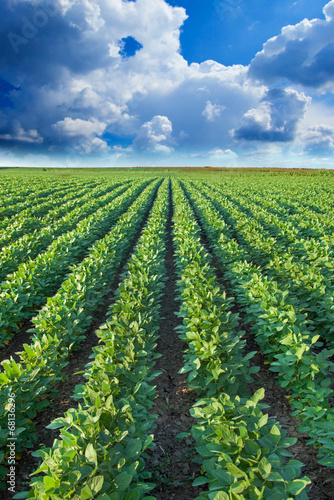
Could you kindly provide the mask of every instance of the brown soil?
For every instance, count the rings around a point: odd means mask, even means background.
[[[203,488],[193,488],[192,483],[195,478],[200,475],[198,464],[191,462],[194,455],[194,441],[190,438],[183,440],[176,440],[176,436],[182,432],[188,432],[195,421],[188,412],[197,399],[193,391],[188,389],[185,376],[178,373],[183,365],[183,353],[185,346],[183,342],[175,331],[175,327],[179,325],[180,321],[174,313],[179,310],[179,304],[176,298],[177,293],[176,284],[177,277],[175,271],[173,256],[172,227],[172,205],[170,201],[170,211],[168,225],[168,233],[166,263],[166,267],[168,279],[166,283],[165,294],[162,302],[161,321],[156,351],[162,355],[156,363],[156,369],[163,373],[155,379],[157,397],[151,413],[159,415],[156,421],[157,427],[153,430],[155,447],[147,452],[149,457],[146,461],[147,469],[153,472],[151,481],[156,484],[156,488],[150,493],[158,500],[190,500],[199,495]]]

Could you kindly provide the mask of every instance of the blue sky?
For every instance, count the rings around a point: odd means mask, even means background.
[[[334,1],[304,0],[291,1],[239,0],[128,0],[1,0],[0,19],[5,20],[0,28],[0,164],[30,166],[119,166],[156,165],[269,166],[334,168]]]
[[[239,64],[248,65],[258,51],[262,50],[263,44],[270,38],[280,33],[282,27],[291,24],[296,24],[305,18],[312,19],[317,17],[324,18],[322,10],[324,2],[320,0],[305,0],[293,2],[286,0],[268,2],[268,0],[253,0],[249,1],[233,0],[224,2],[211,0],[206,2],[202,0],[171,0],[167,2],[173,6],[180,6],[185,8],[188,16],[181,33],[181,40],[182,54],[188,62],[202,62],[208,59],[212,59],[222,64],[227,65]]]

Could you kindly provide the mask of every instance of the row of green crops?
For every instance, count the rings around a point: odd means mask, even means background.
[[[228,189],[224,189],[223,194],[229,201],[239,207],[251,217],[254,215],[262,223],[270,228],[282,231],[283,235],[282,242],[291,235],[296,235],[301,238],[308,237],[318,237],[330,235],[333,230],[333,210],[329,203],[331,198],[325,197],[325,203],[322,195],[317,197],[317,206],[313,206],[309,199],[305,204],[306,192],[303,193],[302,198],[294,193],[294,197],[299,201],[293,200],[294,209],[288,203],[279,201],[279,197],[264,196],[255,192],[236,192]],[[219,185],[209,184],[205,184],[216,192],[221,192]],[[287,194],[292,204],[290,190],[286,188],[285,197]],[[314,202],[315,192],[311,194]]]
[[[20,327],[20,321],[31,318],[37,308],[44,304],[48,297],[56,292],[72,265],[78,263],[88,253],[91,246],[108,232],[118,219],[129,207],[144,188],[147,183],[136,182],[128,190],[106,205],[100,208],[87,218],[80,222],[75,229],[58,237],[47,249],[44,253],[39,254],[37,258],[25,264],[21,264],[16,272],[8,276],[6,281],[0,283],[0,340],[4,342],[8,341]]]
[[[174,239],[176,246],[176,265],[179,278],[178,284],[181,301],[181,309],[179,315],[183,320],[181,339],[189,344],[184,356],[185,364],[181,371],[189,374],[187,380],[190,388],[195,390],[201,397],[190,413],[200,421],[192,429],[191,433],[196,442],[204,476],[196,479],[194,485],[208,484],[210,490],[197,497],[212,500],[273,499],[308,498],[303,490],[310,482],[308,478],[296,479],[300,476],[302,463],[292,460],[284,465],[284,458],[290,455],[285,448],[297,440],[285,438],[279,425],[268,421],[268,415],[263,414],[259,402],[265,393],[261,389],[250,398],[244,385],[251,380],[251,373],[256,373],[257,367],[249,368],[249,360],[254,353],[242,357],[244,342],[236,332],[237,318],[230,312],[231,302],[220,287],[210,264],[210,259],[201,243],[200,231],[191,208],[179,186],[174,183]]]
[[[100,185],[93,188],[84,185],[80,190],[76,187],[66,191],[63,196],[56,200],[51,199],[45,204],[38,204],[39,209],[44,208],[37,214],[32,215],[32,209],[27,209],[22,212],[13,220],[8,220],[8,227],[0,230],[0,246],[3,247],[11,243],[28,234],[34,232],[36,236],[39,230],[52,224],[69,213],[87,203],[89,199],[93,205],[96,198],[100,198],[112,191],[122,184],[118,182],[108,184],[104,186]]]
[[[39,200],[34,199],[34,202],[25,203],[20,211],[12,216],[0,218],[0,226],[1,234],[5,234],[6,230],[10,231],[12,227],[19,225],[23,220],[28,225],[30,220],[38,219],[44,217],[51,211],[62,205],[67,198],[71,199],[72,195],[78,199],[82,192],[86,192],[97,188],[101,189],[105,188],[108,189],[109,185],[114,183],[89,183],[81,182],[81,183],[61,185],[59,190],[55,193],[45,197],[43,197]],[[34,187],[34,193],[38,194],[42,187],[37,183]],[[1,206],[6,206],[8,199],[1,201]]]
[[[214,199],[206,190],[204,192],[208,199],[223,216],[231,228],[230,236],[235,235],[240,247],[245,251],[245,258],[260,266],[263,272],[270,278],[278,282],[282,290],[286,289],[293,298],[298,301],[298,308],[307,311],[307,319],[310,327],[322,336],[330,347],[334,347],[334,281],[333,277],[334,263],[330,246],[322,239],[320,243],[312,239],[297,239],[296,235],[290,239],[288,250],[281,246],[277,238],[264,230],[257,220],[251,218],[232,206],[227,208],[222,197],[217,195]]]
[[[64,215],[44,227],[38,227],[29,234],[29,231],[25,231],[24,235],[19,239],[11,244],[4,247],[0,259],[0,281],[3,281],[9,273],[15,272],[20,264],[34,259],[41,253],[47,249],[59,236],[67,233],[76,228],[80,222],[90,216],[95,214],[98,209],[104,207],[109,204],[129,187],[128,185],[120,186],[111,192],[99,197],[100,190],[86,193],[86,197],[81,198],[81,203],[66,211]],[[90,200],[91,196],[98,199]],[[64,206],[65,210],[70,207]]]
[[[95,498],[99,500],[137,500],[154,498],[146,495],[155,486],[147,482],[151,475],[145,471],[144,457],[146,449],[152,446],[153,436],[149,434],[157,417],[149,412],[156,394],[152,382],[158,373],[154,371],[155,359],[160,355],[155,353],[160,307],[165,278],[165,268],[164,264],[166,231],[168,211],[168,181],[161,186],[145,228],[128,263],[116,294],[117,301],[109,308],[107,321],[96,333],[100,339],[100,345],[94,348],[94,359],[85,370],[86,384],[77,386],[75,397],[81,401],[78,408],[69,409],[63,418],[57,418],[48,428],[61,428],[60,436],[51,449],[42,449],[34,454],[43,458],[43,462],[35,474],[39,474],[31,482],[30,498],[61,500],[69,498],[79,500]]]
[[[166,175],[98,177],[94,179],[46,179],[44,173],[29,180],[3,179],[0,197],[0,241],[3,246],[0,267],[0,348],[15,340],[15,334],[32,321],[31,337],[16,356],[2,362],[0,376],[0,478],[4,489],[8,462],[10,396],[15,393],[17,454],[37,446],[36,422],[62,383],[71,354],[82,346],[102,303],[108,295],[147,216],[147,222],[130,257],[107,313],[107,321],[96,332],[96,346],[85,370],[86,383],[76,387],[74,397],[80,403],[48,426],[61,432],[51,449],[43,448],[33,454],[43,461],[31,479],[29,492],[19,493],[16,498],[126,500],[152,499],[151,472],[145,468],[146,450],[154,446],[155,415],[153,411],[156,346],[164,286],[168,211],[171,200],[173,208],[173,232],[180,324],[177,331],[184,343],[184,367],[188,386],[199,397],[191,412],[197,423],[180,438],[193,436],[202,473],[193,483],[206,488],[197,500],[274,500],[307,499],[308,477],[301,477],[302,463],[292,459],[288,449],[297,440],[290,438],[277,422],[265,415],[264,389],[251,394],[246,387],[259,368],[252,366],[252,353],[247,354],[238,316],[231,311],[237,307],[283,389],[300,423],[300,430],[309,435],[309,443],[317,448],[320,464],[334,469],[333,355],[334,349],[325,349],[333,344],[334,285],[332,181],[316,178],[244,175],[221,177],[220,182],[189,177],[163,181]],[[210,253],[214,256],[230,296],[217,278]]]
[[[317,446],[321,459],[320,463],[334,469],[334,417],[334,409],[330,407],[329,399],[333,394],[330,375],[334,370],[334,365],[329,359],[333,352],[323,348],[317,355],[312,351],[312,347],[318,340],[319,336],[312,336],[305,326],[305,315],[293,306],[293,301],[289,300],[288,291],[279,290],[277,283],[263,276],[260,268],[253,266],[244,259],[244,253],[235,240],[231,240],[228,227],[207,199],[187,185],[186,190],[194,204],[196,212],[201,221],[206,235],[224,274],[237,298],[238,302],[246,314],[245,319],[250,325],[261,350],[267,357],[270,363],[270,369],[278,374],[277,378],[280,385],[290,391],[289,398],[296,416],[302,420],[301,430],[308,433],[311,439],[309,443]]]
[[[40,204],[43,204],[43,199],[49,204],[51,199],[56,198],[54,199],[60,198],[64,195],[63,190],[61,186],[55,182],[52,183],[53,186],[48,185],[48,187],[44,189],[40,189],[36,191],[31,189],[29,195],[20,197],[20,200],[15,200],[13,204],[11,199],[6,197],[3,201],[0,211],[0,219],[9,218],[18,215],[22,211],[28,209],[32,210],[31,214],[37,214],[41,212]],[[42,207],[42,211],[45,209]]]
[[[71,352],[85,337],[85,333],[92,323],[92,315],[103,297],[107,292],[116,276],[123,259],[133,243],[136,233],[144,219],[155,195],[160,180],[150,184],[136,200],[128,211],[121,217],[112,231],[94,245],[90,253],[79,265],[75,266],[54,297],[48,299],[47,303],[33,320],[35,326],[30,345],[24,344],[24,351],[19,354],[21,361],[17,364],[13,358],[2,362],[3,369],[0,378],[1,423],[0,446],[2,453],[1,460],[6,459],[6,445],[9,432],[7,423],[8,417],[8,407],[6,402],[10,394],[15,392],[17,400],[16,407],[16,430],[18,437],[17,450],[23,447],[31,447],[37,438],[34,432],[34,424],[32,420],[36,414],[48,405],[48,395],[55,384],[62,379],[64,367],[68,364],[67,360]]]

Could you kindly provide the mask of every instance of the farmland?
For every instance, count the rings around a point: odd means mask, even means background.
[[[334,175],[325,171],[176,169],[2,170],[0,174],[1,189],[0,224],[2,252],[0,258],[0,423],[1,427],[0,456],[1,498],[132,500],[156,500],[334,499]]]

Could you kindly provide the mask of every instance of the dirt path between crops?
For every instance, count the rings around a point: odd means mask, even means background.
[[[287,437],[292,437],[297,439],[296,444],[287,449],[292,455],[291,459],[298,460],[304,464],[301,475],[309,477],[312,483],[306,491],[310,500],[334,500],[334,471],[326,467],[321,466],[317,461],[317,450],[311,446],[306,444],[309,438],[307,434],[298,431],[299,420],[291,415],[292,409],[288,399],[289,393],[278,385],[273,372],[271,372],[265,356],[263,356],[248,325],[244,321],[244,314],[240,306],[235,302],[232,308],[232,312],[239,314],[239,331],[246,332],[243,338],[246,342],[244,354],[256,351],[256,355],[251,359],[251,366],[256,366],[260,367],[260,371],[253,376],[253,383],[247,385],[250,394],[254,394],[259,388],[265,388],[265,396],[262,402],[269,407],[261,411],[268,414],[269,418],[275,421],[287,433]],[[206,236],[199,219],[195,218],[202,230],[202,242],[211,257],[211,263],[220,284],[226,290],[227,298],[232,296],[231,290],[229,284],[225,279],[217,260],[213,254],[213,250]]]
[[[36,451],[43,445],[46,447],[52,447],[54,440],[59,437],[59,430],[50,430],[45,427],[56,418],[63,417],[65,412],[69,409],[77,406],[76,400],[72,399],[76,385],[85,383],[86,379],[79,372],[85,369],[86,364],[89,363],[93,347],[98,345],[99,338],[96,336],[95,332],[106,320],[108,309],[115,299],[115,293],[120,283],[127,263],[140,237],[156,198],[156,194],[142,223],[136,234],[132,247],[124,257],[122,265],[115,279],[100,305],[93,315],[93,322],[86,334],[86,339],[78,345],[77,349],[73,351],[68,359],[69,363],[65,369],[63,374],[68,378],[55,386],[53,393],[45,396],[50,403],[49,407],[37,415],[33,422],[36,424],[36,434],[38,438],[37,444],[31,449],[23,452],[16,465],[16,494],[29,489],[29,475],[39,467],[40,460],[32,456],[32,452]],[[9,491],[0,491],[0,496],[1,500],[12,500],[13,496]]]
[[[152,412],[159,415],[156,422],[157,428],[153,429],[155,448],[148,451],[149,458],[146,462],[146,469],[151,471],[153,475],[150,481],[156,484],[156,488],[149,493],[159,500],[191,500],[197,497],[204,488],[193,488],[192,482],[199,474],[200,467],[195,463],[191,463],[194,456],[194,443],[192,439],[176,440],[176,436],[182,432],[188,432],[195,421],[189,414],[189,410],[197,399],[193,391],[188,390],[185,376],[178,373],[183,365],[183,357],[184,343],[179,339],[178,334],[174,329],[181,323],[175,313],[180,308],[177,300],[176,277],[174,262],[174,254],[172,236],[172,203],[170,198],[170,210],[169,214],[166,265],[168,278],[162,303],[161,321],[156,351],[163,356],[157,360],[155,368],[163,373],[155,379],[157,397]]]

